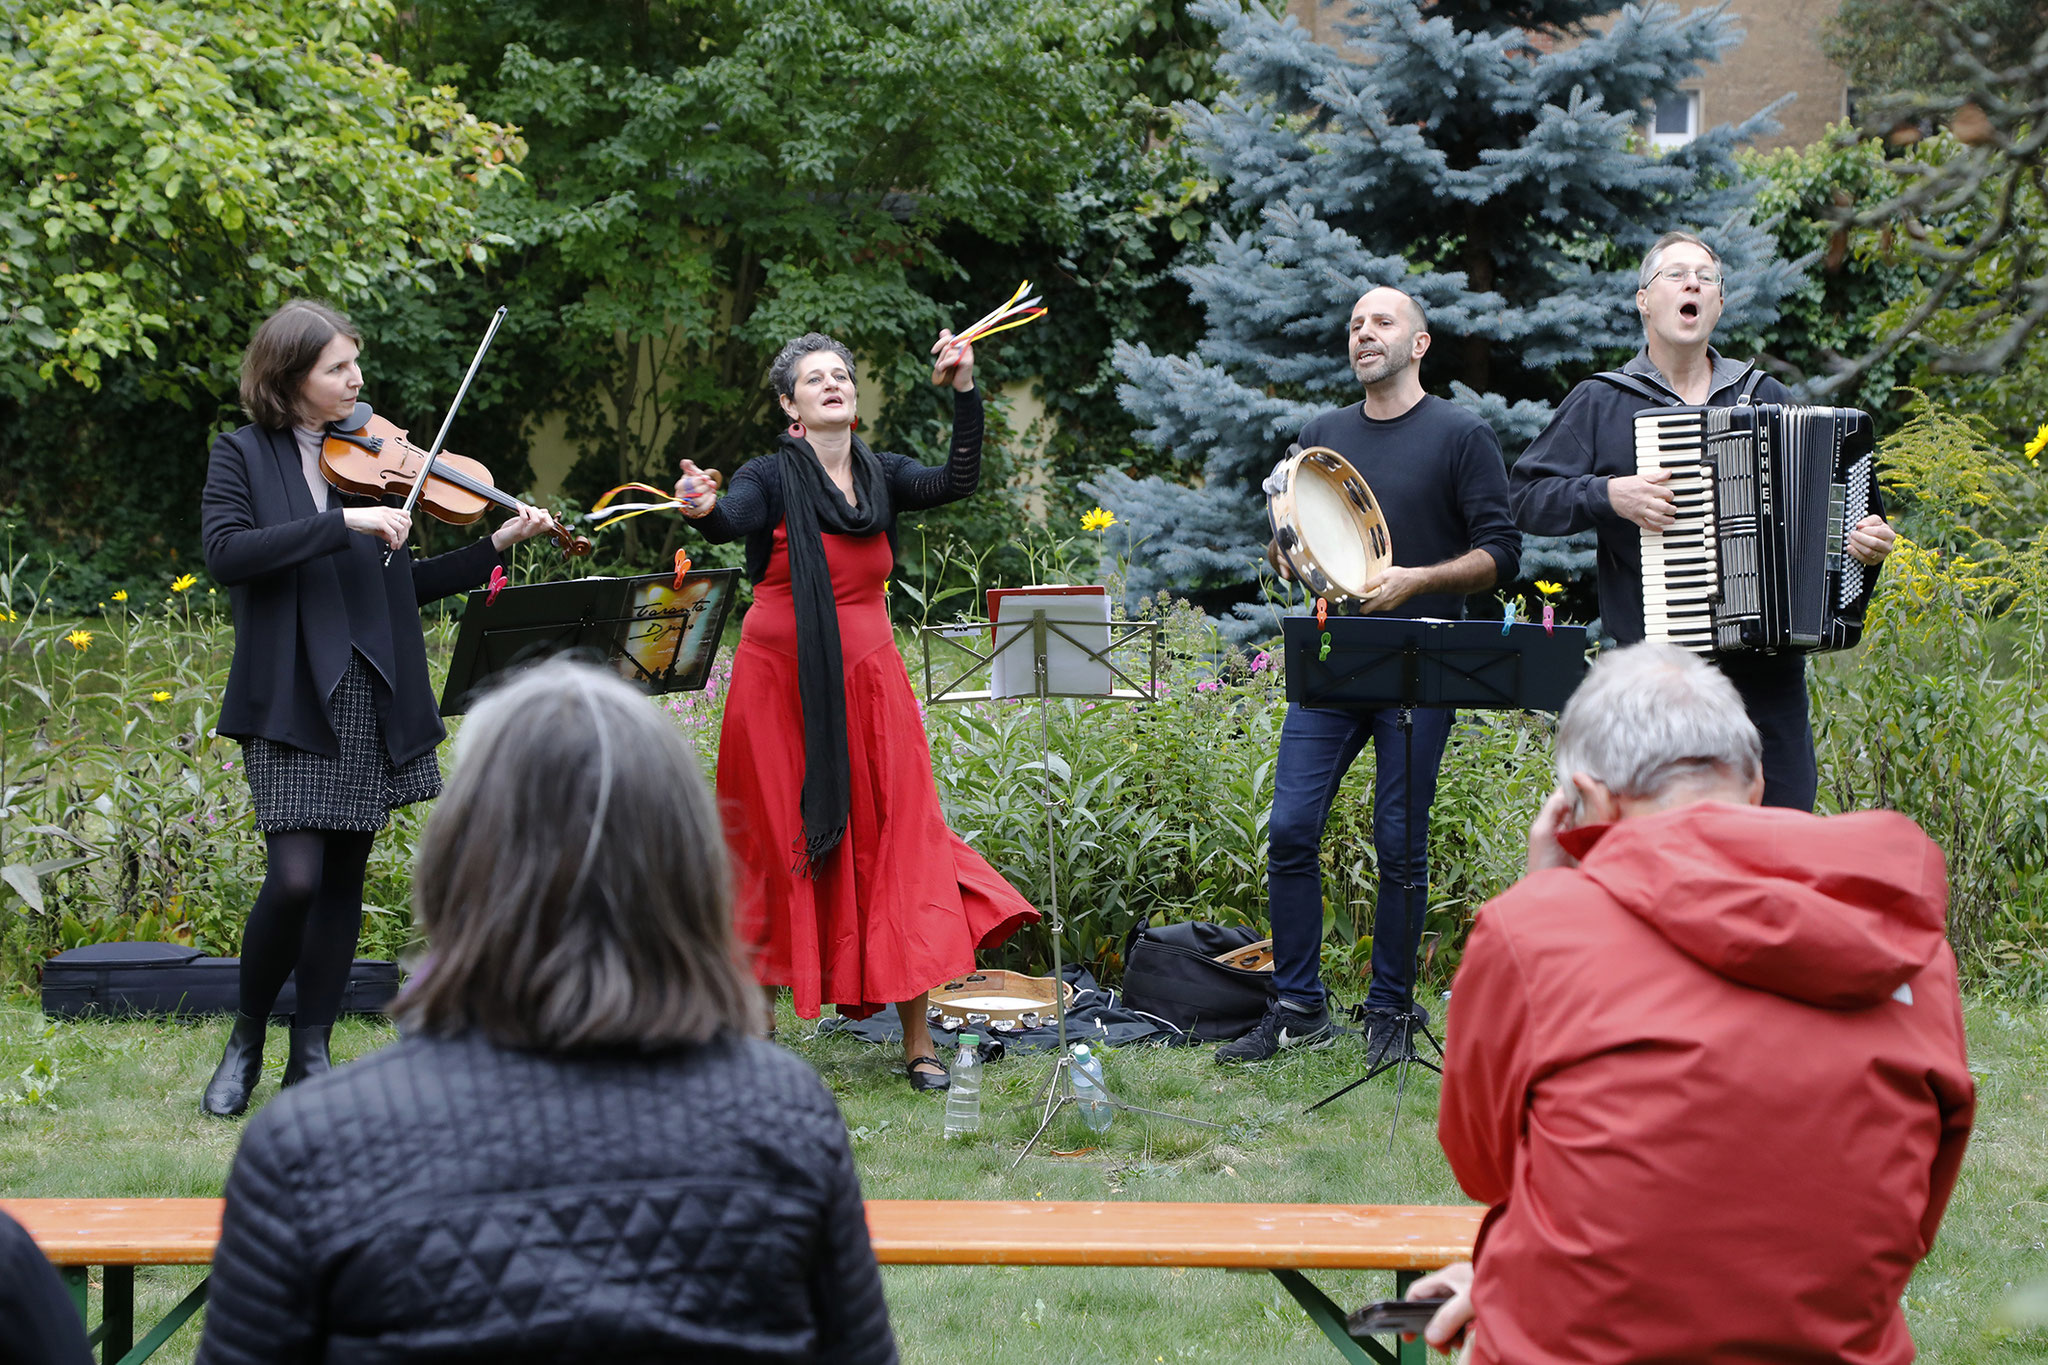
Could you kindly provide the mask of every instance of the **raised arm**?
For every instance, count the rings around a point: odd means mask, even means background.
[[[771,528],[779,515],[776,494],[778,483],[769,470],[773,460],[757,458],[739,469],[722,495],[716,495],[708,510],[699,515],[684,514],[698,533],[711,543],[726,543]],[[683,480],[679,479],[676,490],[679,500],[684,496]],[[697,471],[692,465],[685,468],[685,479]]]
[[[979,484],[983,423],[983,404],[979,388],[954,391],[954,420],[947,462],[942,466],[926,466],[906,457],[899,457],[890,472],[892,497],[898,510],[924,510],[961,500],[975,492]]]

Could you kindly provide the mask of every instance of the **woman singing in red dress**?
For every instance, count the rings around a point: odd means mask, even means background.
[[[687,460],[675,493],[708,541],[747,540],[746,568],[757,587],[735,656],[720,741],[716,788],[737,879],[738,927],[763,985],[791,985],[798,1015],[814,1019],[825,1002],[858,1019],[894,1003],[903,1024],[906,1074],[916,1090],[945,1089],[949,1076],[935,1055],[925,1015],[928,990],[974,968],[976,949],[999,944],[1038,913],[944,823],[919,708],[887,616],[882,587],[894,568],[896,515],[961,500],[978,486],[983,416],[970,346],[951,351],[951,333],[941,333],[933,382],[953,385],[955,413],[948,463],[931,468],[906,455],[872,452],[856,434],[854,358],[839,342],[812,332],[785,345],[768,376],[792,425],[774,453],[743,465],[722,498]]]

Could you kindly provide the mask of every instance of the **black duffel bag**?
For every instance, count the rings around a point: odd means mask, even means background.
[[[1122,999],[1130,1009],[1159,1017],[1203,1041],[1223,1041],[1240,1037],[1256,1026],[1274,1000],[1274,973],[1232,967],[1215,959],[1260,940],[1255,929],[1194,921],[1150,927],[1149,920],[1139,922],[1125,941]]]
[[[169,942],[113,942],[83,946],[60,953],[43,964],[41,988],[43,1012],[49,1017],[234,1014],[239,1000],[239,958],[204,956],[199,949]],[[396,963],[356,958],[340,1009],[343,1014],[381,1014],[397,996],[403,977]],[[289,1015],[296,1007],[295,982],[287,980],[275,1004],[272,1015]]]

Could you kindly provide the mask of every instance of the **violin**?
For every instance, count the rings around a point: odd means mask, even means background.
[[[409,441],[408,432],[374,413],[369,404],[358,402],[348,420],[329,424],[321,446],[321,472],[331,484],[344,492],[373,497],[410,494],[427,459],[427,452]],[[444,450],[434,457],[418,503],[429,515],[447,524],[466,525],[476,522],[492,504],[517,512],[520,503],[495,487],[489,470],[479,461]],[[591,540],[571,531],[551,516],[551,535],[567,555],[582,556],[590,554]]]

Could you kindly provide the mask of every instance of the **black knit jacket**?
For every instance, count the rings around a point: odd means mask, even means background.
[[[978,388],[954,392],[954,419],[946,466],[928,466],[909,456],[892,452],[874,452],[888,484],[895,513],[932,509],[970,496],[978,488],[984,420],[983,402]],[[774,530],[782,524],[784,513],[780,451],[749,460],[735,475],[725,495],[719,498],[712,511],[692,523],[708,542],[723,543],[746,537],[745,571],[756,582],[764,576],[771,556]],[[898,549],[896,525],[887,530],[892,552]]]
[[[802,1061],[764,1041],[723,1037],[703,1046],[654,1056],[555,1057],[504,1050],[479,1037],[413,1038],[279,1095],[250,1123],[231,1172],[199,1361],[203,1365],[422,1361],[781,1362],[895,1362],[896,1356],[845,1127],[828,1090]]]

